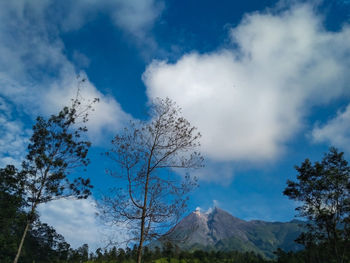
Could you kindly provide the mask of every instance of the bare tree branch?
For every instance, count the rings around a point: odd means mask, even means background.
[[[132,122],[120,133],[116,135],[112,142],[112,149],[105,154],[116,164],[115,168],[118,172],[118,183],[125,185],[125,189],[118,189],[119,192],[112,191],[115,197],[105,197],[102,206],[102,213],[107,218],[115,220],[115,222],[123,222],[127,221],[129,226],[136,234],[132,239],[138,243],[138,263],[141,262],[143,244],[163,235],[178,222],[185,210],[189,192],[197,185],[196,180],[188,175],[182,178],[174,173],[174,169],[194,169],[202,167],[203,159],[199,152],[194,151],[199,147],[199,140],[201,136],[189,122],[181,116],[181,112],[174,102],[168,99],[156,99],[152,105],[150,114],[151,120],[147,122]],[[116,174],[110,170],[109,174]]]

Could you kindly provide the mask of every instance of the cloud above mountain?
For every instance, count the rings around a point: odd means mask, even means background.
[[[201,54],[193,52],[184,55],[174,63],[163,61],[153,61],[147,68],[143,76],[149,98],[166,97],[173,99],[182,107],[184,115],[202,132],[202,149],[206,156],[215,161],[250,161],[257,162],[273,160],[283,153],[288,142],[302,130],[306,117],[313,106],[324,105],[337,98],[350,95],[346,85],[350,80],[349,72],[350,66],[350,28],[347,24],[338,32],[327,31],[323,25],[322,17],[316,14],[312,6],[308,4],[296,4],[281,9],[247,14],[238,25],[230,30],[229,37],[232,44],[230,48],[222,48],[210,53]]]

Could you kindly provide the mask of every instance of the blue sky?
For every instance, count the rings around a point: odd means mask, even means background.
[[[201,150],[206,159],[206,168],[195,172],[201,186],[192,193],[188,211],[200,207],[205,211],[215,204],[243,219],[258,219],[276,221],[287,221],[294,218],[294,204],[281,195],[287,179],[295,178],[296,173],[293,167],[308,157],[318,161],[332,144],[349,155],[350,149],[350,2],[337,0],[323,1],[211,1],[113,0],[41,1],[17,0],[0,2],[0,165],[11,163],[18,164],[25,154],[26,144],[36,115],[47,116],[58,111],[75,94],[78,74],[88,79],[83,91],[85,98],[99,97],[101,101],[91,115],[89,126],[89,137],[93,143],[90,154],[91,164],[87,172],[95,187],[93,196],[88,201],[60,201],[41,207],[42,220],[54,225],[74,246],[86,242],[96,247],[105,229],[95,217],[94,201],[114,183],[103,171],[111,164],[100,154],[109,149],[110,140],[123,126],[128,119],[146,119],[149,100],[156,97],[171,97],[183,110],[183,115],[203,133]]]

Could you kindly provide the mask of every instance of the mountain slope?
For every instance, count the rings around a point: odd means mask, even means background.
[[[294,220],[286,223],[276,222],[269,222],[253,220],[254,221],[245,221],[235,217],[220,208],[215,208],[209,213],[201,213],[198,211],[193,212],[183,219],[172,231],[170,235],[170,239],[177,240],[176,245],[182,249],[191,250],[199,249],[212,250],[221,250],[226,251],[230,250],[249,251],[253,251],[269,258],[274,256],[273,252],[279,247],[287,251],[300,249],[300,246],[293,241],[298,237],[302,230],[301,224],[302,222]]]

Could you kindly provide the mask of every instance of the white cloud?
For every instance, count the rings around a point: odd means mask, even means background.
[[[55,7],[63,11],[56,18],[61,25],[61,28],[65,31],[77,30],[87,22],[95,18],[97,15],[102,13],[108,15],[111,19],[115,26],[121,29],[132,37],[141,44],[145,44],[152,48],[154,48],[156,44],[152,36],[151,31],[152,27],[163,11],[165,6],[163,0],[74,0],[76,1],[63,2],[65,3],[57,2]]]
[[[75,50],[73,53],[73,59],[75,64],[78,65],[79,68],[85,68],[89,66],[91,61],[90,60],[87,56],[80,52]]]
[[[62,199],[43,204],[39,206],[39,212],[41,221],[50,225],[53,226],[58,233],[64,236],[65,240],[75,248],[79,247],[85,243],[89,244],[90,251],[94,251],[99,247],[103,248],[110,242],[109,238],[113,237],[115,242],[119,241],[120,242],[125,241],[121,239],[126,239],[126,233],[122,234],[124,229],[113,226],[107,226],[97,217],[98,211],[96,203],[92,198],[85,199],[87,200]]]
[[[205,160],[205,167],[201,169],[195,170],[191,172],[191,176],[193,176],[201,180],[202,181],[211,182],[215,182],[220,184],[224,186],[230,185],[233,179],[234,175],[234,168],[232,163],[226,162],[213,162],[209,160]]]
[[[209,214],[216,208],[219,208],[219,201],[214,199],[213,201],[212,199],[212,206],[208,208],[206,212],[204,213]]]
[[[76,66],[65,56],[64,45],[59,34],[59,28],[56,21],[59,17],[50,17],[53,6],[57,2],[49,1],[22,1],[0,1],[0,95],[15,104],[22,107],[27,114],[34,116],[40,114],[48,115],[57,112],[62,106],[70,103],[70,99],[75,95],[78,84]],[[117,131],[124,119],[129,118],[116,100],[103,94],[86,77],[87,81],[82,89],[82,95],[88,99],[99,97],[100,101],[95,110],[90,116],[90,136],[95,142],[106,135],[106,131]],[[84,71],[79,74],[85,75]]]
[[[246,16],[239,25],[230,31],[230,37],[235,47],[220,50],[206,54],[190,53],[185,55],[173,64],[162,61],[155,61],[148,66],[143,76],[149,98],[168,96],[173,99],[182,107],[184,115],[202,132],[202,150],[208,158],[218,161],[230,161],[234,160],[261,161],[273,160],[283,152],[286,143],[301,130],[305,116],[313,105],[325,103],[342,95],[350,95],[345,84],[350,81],[349,71],[350,61],[350,28],[345,26],[338,32],[328,32],[322,25],[322,18],[314,13],[311,6],[299,4],[275,13],[254,13]]]
[[[93,105],[94,111],[89,112],[89,120],[87,124],[90,139],[96,143],[103,142],[103,139],[106,139],[106,132],[115,132],[120,128],[121,128],[125,121],[132,118],[132,117],[123,111],[119,103],[113,98],[109,96],[106,96],[97,90],[91,82],[90,83],[83,71],[79,75],[86,80],[82,85],[80,94],[86,104],[94,100],[94,98],[100,98],[99,102]],[[77,88],[80,84],[80,80],[70,74],[67,78],[55,82],[51,84],[50,88],[43,97],[43,98],[47,103],[41,105],[42,112],[57,112],[72,98],[76,97]]]
[[[162,1],[148,0],[121,0],[117,1],[113,1],[116,3],[116,7],[113,10],[113,18],[116,24],[122,28],[126,29],[132,34],[140,38],[144,38],[146,33],[153,27],[154,23],[161,13],[164,8],[164,4]]]
[[[315,142],[324,142],[331,143],[332,145],[348,151],[350,151],[350,103],[344,111],[339,111],[336,117],[330,120],[323,125],[316,125],[312,132],[312,136]]]
[[[211,206],[206,210],[203,210],[201,207],[197,206],[195,210],[196,213],[200,213],[202,212],[200,211],[205,211],[201,213],[208,215],[212,212],[214,208],[218,207],[218,202],[217,200],[213,200],[213,202]]]
[[[213,202],[213,207],[219,207],[219,201],[214,199]]]
[[[96,218],[96,213],[97,211],[94,202],[91,200],[73,200],[61,199],[63,200],[53,201],[40,206],[39,210],[41,221],[53,226],[57,232],[63,235],[68,243],[70,243],[75,248],[85,243],[92,247],[98,247],[101,242],[101,236]]]
[[[19,121],[13,118],[13,111],[12,106],[7,103],[4,99],[0,97],[0,167],[4,167],[7,165],[14,165],[18,167],[21,163],[21,161],[25,155],[26,146],[30,132],[29,130],[25,129],[23,124]]]

